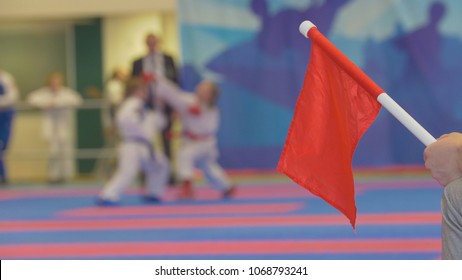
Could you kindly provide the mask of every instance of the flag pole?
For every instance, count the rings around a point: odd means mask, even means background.
[[[305,37],[310,39],[321,47],[326,54],[367,91],[376,98],[379,103],[381,104],[402,124],[416,137],[426,146],[431,144],[437,140],[411,116],[382,89],[357,66],[350,60],[321,33],[311,21],[305,21],[300,24],[299,30]]]

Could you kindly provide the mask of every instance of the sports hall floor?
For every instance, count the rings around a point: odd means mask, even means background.
[[[143,204],[139,198],[138,189],[134,186],[124,198],[122,206],[111,208],[96,208],[93,203],[100,186],[93,184],[71,185],[60,188],[47,188],[39,186],[21,186],[0,191],[0,259],[435,259],[440,258],[440,204],[441,188],[422,170],[399,171],[395,170],[379,171],[367,170],[356,173],[358,217],[356,234],[346,219],[330,206],[280,175],[273,173],[259,173],[246,172],[232,175],[240,187],[234,199],[225,201],[220,200],[217,192],[205,186],[198,188],[197,201],[189,202],[176,201],[176,190],[169,190],[164,204],[156,206]]]

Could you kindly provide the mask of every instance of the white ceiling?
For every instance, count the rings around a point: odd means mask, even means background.
[[[167,12],[174,12],[176,9],[176,0],[0,0],[0,20],[7,20],[54,19],[77,18],[135,13],[150,11]]]

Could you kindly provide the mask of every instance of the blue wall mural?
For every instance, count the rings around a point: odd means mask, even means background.
[[[299,34],[298,27],[301,21],[309,19],[343,51],[406,109],[435,136],[452,131],[462,131],[462,29],[459,18],[462,13],[462,0],[403,0],[399,1],[365,0],[179,0],[183,65],[183,84],[188,89],[192,89],[202,79],[212,79],[218,82],[222,88],[222,94],[219,104],[222,114],[222,123],[219,136],[222,163],[229,168],[275,168],[284,142],[309,59],[310,42]],[[377,120],[361,141],[356,152],[354,164],[358,166],[378,166],[402,164],[421,164],[424,147],[383,109]]]

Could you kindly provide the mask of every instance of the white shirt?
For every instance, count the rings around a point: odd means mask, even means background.
[[[111,79],[106,83],[105,92],[105,98],[108,103],[112,106],[116,106],[120,105],[124,98],[124,96],[125,86],[123,81],[116,79]]]
[[[72,133],[73,109],[77,107],[82,103],[82,99],[78,93],[66,87],[62,87],[59,91],[55,93],[48,87],[44,87],[29,94],[27,101],[30,105],[39,108],[43,110],[43,134],[46,139],[50,139],[53,137],[57,137],[62,140],[69,140]]]
[[[181,117],[184,131],[191,133],[202,138],[212,138],[214,139],[218,130],[220,120],[219,119],[220,116],[218,108],[212,107],[200,106],[196,96],[192,93],[183,92],[183,91],[171,82],[166,79],[158,78],[157,91],[158,95],[169,103],[176,110],[177,110]],[[200,113],[196,114],[191,111],[191,108],[198,106],[200,107]]]
[[[129,97],[121,105],[116,115],[116,120],[119,132],[120,132],[122,139],[126,140],[135,139],[142,139],[148,141],[152,140],[156,132],[162,129],[166,123],[165,119],[161,113],[150,110],[146,110],[144,107],[144,103],[141,99],[134,97]]]
[[[5,108],[10,108],[14,106],[18,99],[18,95],[19,95],[17,87],[13,77],[8,73],[5,71],[0,70],[0,84],[2,85],[4,93],[0,96],[0,109]]]
[[[165,76],[165,65],[164,58],[163,54],[159,52],[156,52],[152,54],[151,53],[144,57],[143,60],[143,72],[149,73],[156,74],[156,76]]]

